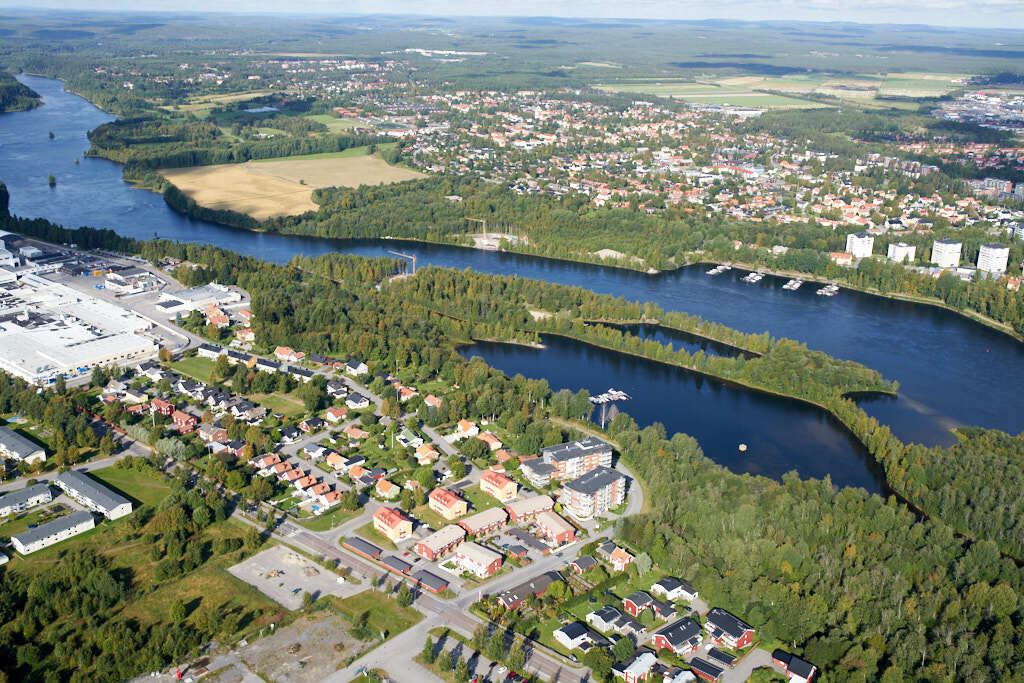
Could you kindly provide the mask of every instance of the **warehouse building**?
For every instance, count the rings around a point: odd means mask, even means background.
[[[70,470],[61,474],[54,483],[73,499],[92,510],[101,514],[112,520],[122,517],[131,513],[132,505],[130,501],[97,482],[81,472]]]

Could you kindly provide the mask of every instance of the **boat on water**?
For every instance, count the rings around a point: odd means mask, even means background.
[[[721,264],[707,271],[706,274],[710,276],[714,276],[720,274],[729,270],[731,270],[731,266]]]
[[[757,272],[753,272],[740,279],[744,282],[751,284],[757,283],[761,281],[765,276],[761,273]]]
[[[816,294],[820,296],[835,296],[839,291],[839,287],[833,284],[829,284],[817,290]]]
[[[796,291],[804,284],[802,280],[798,279],[790,279],[782,288],[791,291]]]

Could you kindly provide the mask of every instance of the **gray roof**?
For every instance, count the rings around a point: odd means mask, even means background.
[[[587,634],[588,630],[586,626],[579,622],[571,622],[557,630],[565,634],[568,639],[573,640]]]
[[[55,482],[58,486],[71,488],[90,500],[99,508],[108,511],[124,504],[130,504],[129,500],[107,488],[81,472],[70,470],[61,474]]]
[[[10,493],[0,497],[0,508],[22,505],[30,499],[44,492],[49,490],[49,485],[45,483],[39,483]]]
[[[560,462],[602,451],[611,451],[611,446],[597,437],[588,437],[578,441],[560,444],[543,448],[541,452],[544,461],[549,463],[553,461]]]
[[[700,638],[701,628],[699,624],[692,618],[686,617],[666,626],[655,632],[655,635],[660,635],[664,637],[672,647],[677,648],[686,642],[694,638]]]
[[[534,459],[523,461],[520,467],[531,470],[532,471],[539,476],[550,475],[556,471],[556,467],[554,465],[545,462],[538,458],[534,458]]]
[[[392,569],[402,573],[407,573],[412,566],[394,555],[381,558],[381,562]]]
[[[707,661],[697,657],[696,657],[691,660],[690,665],[693,670],[704,674],[711,680],[717,680],[725,671],[721,668],[714,665]]]
[[[439,591],[443,590],[448,585],[448,581],[428,571],[421,570],[413,574],[412,578],[429,589]]]
[[[611,484],[615,481],[624,479],[623,475],[612,469],[604,466],[598,466],[580,477],[563,485],[567,488],[585,494],[592,495]]]
[[[92,512],[78,511],[28,530],[13,537],[19,541],[22,545],[27,546],[37,542],[55,534],[78,525],[88,520],[93,520]]]
[[[709,611],[706,619],[706,623],[716,628],[720,629],[732,637],[738,639],[748,630],[752,630],[752,627],[730,613],[720,608],[716,607]]]
[[[43,448],[24,436],[6,427],[0,426],[0,445],[3,449],[12,453],[19,459],[24,459],[38,452],[45,452]]]
[[[357,537],[350,537],[345,540],[345,545],[354,550],[371,557],[379,557],[382,549],[375,545]]]

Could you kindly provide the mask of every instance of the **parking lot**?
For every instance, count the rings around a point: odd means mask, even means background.
[[[360,588],[349,583],[339,584],[335,573],[316,564],[307,558],[283,546],[273,546],[244,561],[229,568],[230,573],[256,588],[272,599],[290,610],[302,608],[303,593],[308,592],[316,596],[331,594],[341,597],[347,597],[359,592]]]

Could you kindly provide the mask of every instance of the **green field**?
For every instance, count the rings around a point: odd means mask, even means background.
[[[170,365],[171,369],[181,374],[184,374],[207,383],[214,368],[214,361],[196,356],[189,356],[173,362]]]
[[[474,485],[466,488],[461,491],[461,495],[470,503],[470,514],[491,508],[499,507],[503,507],[502,503],[494,497],[484,493],[480,489],[478,485]]]
[[[364,613],[369,612],[368,626],[377,633],[387,631],[388,637],[392,637],[416,624],[424,618],[416,609],[399,607],[397,601],[380,591],[368,590],[344,599],[340,599],[334,596],[327,596],[334,607],[354,620]]]
[[[314,531],[326,531],[336,527],[362,514],[363,510],[359,509],[352,511],[343,510],[336,506],[331,511],[320,516],[309,518],[296,520],[297,523],[307,529]]]
[[[305,407],[303,403],[287,396],[283,396],[279,394],[253,394],[248,398],[274,413],[281,414],[288,418],[296,418],[304,416],[306,413]]]
[[[337,152],[333,152],[262,159],[254,159],[253,163],[263,163],[289,161],[318,160],[348,158],[363,156],[367,156],[369,152],[369,146],[360,146],[358,147],[353,147]],[[391,149],[398,143],[390,142],[376,145],[378,152]]]
[[[89,475],[107,484],[118,491],[140,503],[148,505],[156,505],[165,498],[170,491],[170,487],[163,482],[143,472],[133,470],[110,467],[89,472]]]
[[[346,117],[337,117],[326,114],[305,115],[305,118],[321,123],[327,126],[330,132],[339,132],[353,129],[353,128],[366,125],[357,120]]]

